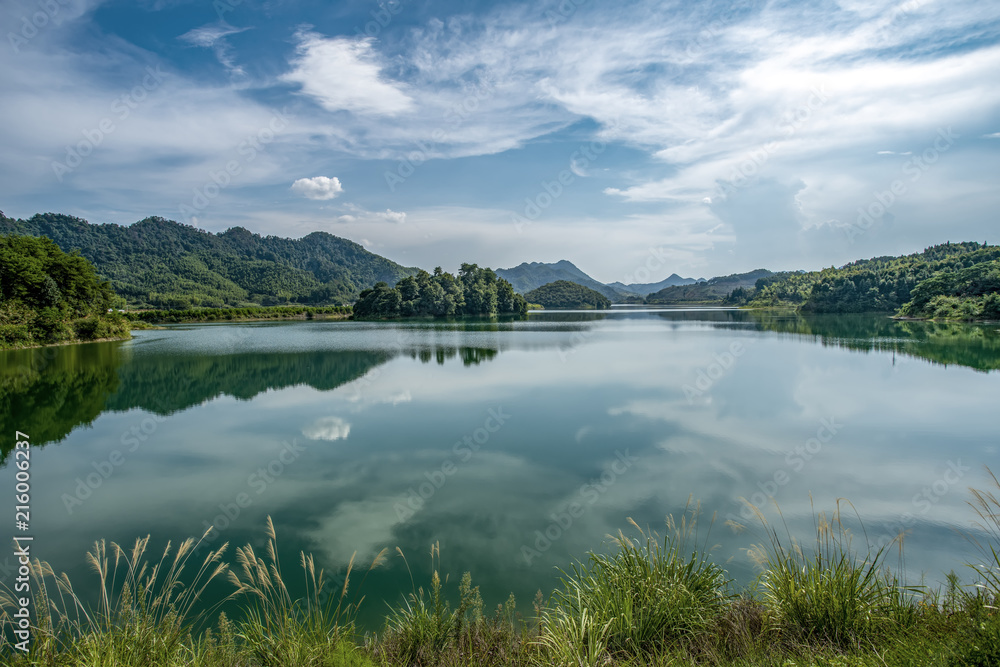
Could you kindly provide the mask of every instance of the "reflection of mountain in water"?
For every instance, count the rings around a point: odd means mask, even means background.
[[[247,400],[268,390],[306,385],[325,392],[357,379],[398,355],[388,351],[320,351],[297,353],[252,353],[221,355],[185,355],[160,354],[128,355],[117,342],[0,352],[0,426],[5,434],[18,430],[28,434],[34,447],[60,441],[77,427],[90,424],[104,411],[125,411],[137,408],[160,414],[171,414],[224,395]],[[498,354],[494,348],[436,347],[407,352],[412,358],[444,364],[446,360],[458,358],[467,366],[491,360]],[[15,442],[8,437],[3,442],[1,466]]]
[[[1000,327],[986,325],[916,321],[900,321],[877,315],[824,315],[806,316],[788,312],[746,311],[762,330],[818,337],[822,345],[832,345],[862,352],[894,352],[944,365],[959,365],[985,372],[1000,369]]]
[[[361,377],[373,368],[386,362],[394,356],[387,352],[316,351],[299,353],[252,353],[221,355],[145,355],[134,358],[120,368],[120,390],[107,400],[106,410],[123,411],[138,408],[161,414],[171,414],[223,395],[248,400],[268,390],[307,385],[322,391],[327,391]]]

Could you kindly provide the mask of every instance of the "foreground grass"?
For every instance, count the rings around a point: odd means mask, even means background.
[[[1000,666],[1000,482],[994,477],[995,490],[974,491],[971,505],[990,542],[978,544],[982,558],[971,566],[979,583],[964,589],[952,573],[944,591],[904,587],[886,563],[886,550],[856,550],[837,510],[829,519],[819,514],[815,545],[804,546],[768,527],[768,540],[751,551],[763,568],[757,583],[747,591],[734,591],[723,570],[709,559],[708,532],[700,539],[695,505],[677,522],[668,517],[664,537],[633,524],[637,537],[618,535],[614,554],[592,554],[563,573],[562,584],[547,600],[539,593],[530,614],[519,613],[513,597],[488,615],[468,572],[458,582],[458,604],[453,608],[447,600],[448,578],[439,574],[439,546],[431,546],[432,577],[428,588],[416,587],[388,616],[380,632],[360,637],[353,619],[363,599],[351,594],[353,578],[363,580],[386,556],[381,552],[364,572],[355,572],[353,560],[343,583],[334,589],[304,552],[298,561],[307,594],[293,600],[278,555],[276,530],[268,518],[264,555],[247,546],[235,550],[236,568],[225,561],[228,544],[197,558],[199,544],[190,539],[156,558],[147,553],[149,537],[139,539],[130,550],[98,541],[86,557],[101,583],[96,604],[81,600],[68,578],[37,559],[31,565],[32,605],[36,611],[29,653],[18,652],[10,641],[17,622],[12,591],[0,592],[0,618],[6,634],[0,646],[0,658],[10,665],[125,667],[319,667],[560,665],[577,667],[604,666],[887,667],[916,665],[986,667]],[[228,579],[232,594],[210,609],[198,604],[208,585]],[[217,609],[230,600],[241,600],[245,614],[232,621]]]

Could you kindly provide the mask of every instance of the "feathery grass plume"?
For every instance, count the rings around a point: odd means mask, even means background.
[[[183,581],[184,570],[189,567],[195,541],[186,539],[172,555],[170,542],[154,566],[147,557],[149,536],[138,539],[129,552],[114,542],[110,543],[111,555],[105,540],[98,541],[85,557],[99,578],[99,597],[96,606],[88,605],[82,600],[65,574],[56,575],[49,563],[35,559],[31,565],[31,599],[37,613],[32,632],[34,640],[29,658],[34,664],[56,664],[56,655],[69,659],[69,664],[132,666],[138,667],[153,664],[170,664],[187,651],[191,634],[224,600],[209,608],[203,608],[201,601],[205,588],[228,568],[220,561],[227,545],[207,554],[188,584]],[[9,602],[8,590],[2,601],[5,607]],[[8,622],[9,615],[4,610],[3,621]]]
[[[627,538],[623,532],[612,538],[618,550],[611,555],[589,554],[588,562],[572,564],[570,573],[563,572],[562,587],[554,593],[552,605],[542,612],[540,644],[557,660],[593,664],[611,656],[635,657],[656,654],[668,643],[685,641],[709,628],[726,608],[731,597],[726,591],[728,584],[723,570],[708,558],[711,523],[702,545],[698,545],[698,519],[702,509],[689,500],[679,524],[671,515],[666,520],[666,534],[662,539],[654,532],[643,531],[633,520],[628,520],[639,533],[639,538]]]
[[[234,570],[229,571],[229,580],[236,588],[236,595],[246,596],[253,602],[244,620],[239,623],[235,634],[259,665],[296,665],[321,667],[330,664],[349,664],[360,660],[354,643],[355,615],[363,597],[353,603],[348,597],[350,576],[354,566],[354,555],[348,565],[344,583],[338,594],[327,597],[328,584],[323,569],[317,569],[313,557],[300,551],[300,563],[305,581],[305,597],[293,599],[284,580],[278,555],[277,538],[272,518],[268,515],[266,527],[266,560],[257,556],[251,544],[236,549],[237,561],[242,575]],[[364,577],[380,564],[385,554],[384,550],[377,554]]]
[[[440,544],[435,541],[430,550],[432,575],[429,589],[413,587],[412,592],[403,599],[402,605],[391,610],[381,636],[368,641],[370,651],[387,664],[423,665],[474,665],[491,666],[527,664],[528,648],[522,639],[513,596],[503,605],[499,605],[494,615],[488,619],[483,612],[483,602],[478,586],[473,586],[470,572],[465,572],[460,581],[458,604],[453,610],[442,589],[448,578],[442,582],[440,572]],[[412,571],[403,552],[397,547],[399,553],[413,581]]]
[[[442,595],[442,584],[439,572],[440,560],[440,543],[431,544],[430,554],[432,577],[429,591],[425,593],[423,587],[414,590],[404,599],[403,606],[393,609],[386,621],[385,636],[390,639],[396,656],[407,664],[425,665],[436,662],[448,646],[459,634],[460,620]],[[413,584],[413,576],[409,564],[401,550],[397,546],[397,551],[403,560]]]
[[[985,533],[989,541],[984,543],[971,534],[967,534],[967,538],[975,545],[982,557],[982,562],[968,565],[977,573],[979,580],[977,586],[984,596],[989,607],[996,609],[1000,606],[1000,547],[1000,500],[996,495],[1000,490],[1000,481],[988,466],[986,470],[993,482],[993,489],[970,489],[973,499],[969,504],[978,517],[974,524],[979,529]]]
[[[886,565],[889,545],[873,551],[869,547],[862,556],[853,549],[853,533],[843,524],[839,498],[836,511],[829,519],[825,513],[816,514],[816,541],[812,550],[805,550],[793,537],[785,524],[786,538],[781,538],[775,528],[768,528],[769,545],[754,545],[752,551],[764,569],[758,580],[764,601],[773,612],[781,629],[793,631],[808,639],[826,641],[845,646],[872,641],[900,625],[912,625],[916,610],[909,597],[921,589],[905,586]]]

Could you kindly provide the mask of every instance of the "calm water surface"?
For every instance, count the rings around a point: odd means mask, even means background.
[[[0,498],[12,505],[14,472],[8,452],[15,428],[31,435],[34,552],[83,587],[94,578],[83,562],[86,550],[100,537],[124,544],[151,533],[156,550],[215,525],[219,543],[262,545],[265,517],[275,519],[286,572],[295,572],[299,550],[311,551],[335,579],[356,552],[359,564],[387,547],[391,557],[365,581],[365,622],[371,625],[412,586],[396,546],[406,554],[418,585],[428,582],[430,544],[440,542],[442,571],[456,577],[469,570],[490,605],[514,593],[525,610],[537,590],[551,591],[560,568],[591,550],[608,549],[608,535],[636,523],[662,530],[666,515],[682,513],[690,497],[701,501],[704,525],[718,514],[707,542],[735,579],[748,583],[756,573],[745,550],[764,536],[740,498],[763,504],[774,521],[773,497],[793,535],[809,540],[817,511],[835,509],[838,497],[849,499],[864,522],[850,521],[859,542],[881,543],[907,529],[903,562],[910,580],[936,582],[975,554],[959,531],[972,529],[968,486],[985,485],[983,465],[998,465],[997,417],[1000,395],[1000,335],[995,327],[894,322],[884,317],[807,317],[724,310],[649,310],[628,307],[608,313],[534,312],[528,320],[388,323],[308,322],[197,325],[137,332],[133,341],[0,353],[4,461],[0,476]]]

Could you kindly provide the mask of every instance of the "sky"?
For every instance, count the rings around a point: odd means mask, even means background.
[[[347,238],[404,265],[455,270],[463,261],[498,268],[568,259],[601,282],[653,282],[671,275],[706,277],[756,269],[815,269],[869,257],[916,252],[932,244],[963,240],[996,242],[1000,189],[1000,3],[965,0],[663,2],[579,0],[512,2],[421,0],[296,1],[288,0],[0,0],[0,210],[14,218],[50,211],[124,225],[156,215],[217,233],[238,225],[264,235],[299,237],[318,230]]]

